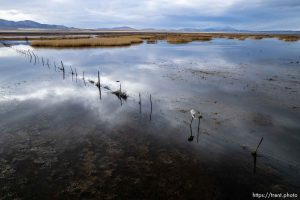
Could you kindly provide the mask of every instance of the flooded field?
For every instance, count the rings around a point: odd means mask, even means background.
[[[253,193],[300,193],[300,93],[300,42],[286,42],[275,39],[247,40],[214,39],[206,42],[194,42],[186,44],[169,44],[163,40],[153,45],[145,43],[128,47],[59,49],[33,48],[25,42],[17,41],[8,47],[0,45],[0,199],[183,199],[251,199]],[[202,118],[192,120],[191,109],[202,112]],[[255,155],[254,152],[262,138],[262,142]]]

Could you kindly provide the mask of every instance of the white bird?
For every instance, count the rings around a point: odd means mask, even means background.
[[[200,118],[198,119],[202,118],[202,113],[193,109],[191,109],[190,112],[192,116],[192,119],[196,118]]]
[[[191,121],[190,126],[192,125],[193,119],[198,118],[199,119],[198,128],[199,130],[200,120],[202,117],[203,117],[201,112],[197,111],[193,109],[191,109],[190,112],[192,117]]]
[[[199,132],[200,124],[200,120],[202,117],[202,113],[193,109],[191,109],[190,112],[192,117],[190,125],[191,134],[189,138],[188,139],[189,142],[193,141],[194,137],[192,134],[192,123],[195,118],[198,118],[199,122],[198,123],[198,132],[197,141],[198,143]]]

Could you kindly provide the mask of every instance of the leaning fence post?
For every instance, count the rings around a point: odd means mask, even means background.
[[[140,114],[141,112],[141,94],[139,92],[139,102]]]
[[[152,98],[150,93],[150,107],[151,105],[150,109],[151,107],[150,116],[150,122],[152,118]]]
[[[47,57],[47,64],[48,68],[50,68],[49,59]]]
[[[86,85],[84,74],[84,70],[83,73],[83,80],[85,87]]]

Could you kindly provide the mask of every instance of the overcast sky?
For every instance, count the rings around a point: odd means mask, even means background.
[[[105,27],[128,26],[136,28],[188,28],[231,27],[239,29],[256,30],[300,30],[300,0],[87,0],[83,1],[75,0],[0,0],[0,19],[15,20],[34,20],[42,23],[59,24],[81,28],[96,28]]]

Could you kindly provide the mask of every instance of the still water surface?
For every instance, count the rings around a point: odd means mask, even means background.
[[[51,49],[34,49],[25,44],[16,44],[11,47],[0,47],[0,196],[4,199],[18,198],[25,199],[57,198],[110,199],[200,199],[222,199],[251,198],[252,192],[299,192],[300,180],[299,170],[300,166],[300,102],[300,42],[285,42],[272,39],[238,41],[234,40],[215,39],[209,42],[195,42],[188,44],[173,45],[162,42],[155,44],[144,44],[123,48]],[[191,127],[191,108],[200,111],[203,115],[198,129],[198,119],[193,120]],[[127,99],[121,99],[111,92],[119,90],[121,82],[122,91],[129,95]],[[15,50],[33,50],[38,60],[19,53]],[[254,158],[251,154],[263,137],[254,166]],[[98,69],[100,73],[101,93],[96,86]],[[59,69],[62,60],[65,68],[65,74]],[[78,74],[72,76],[71,69]]]

